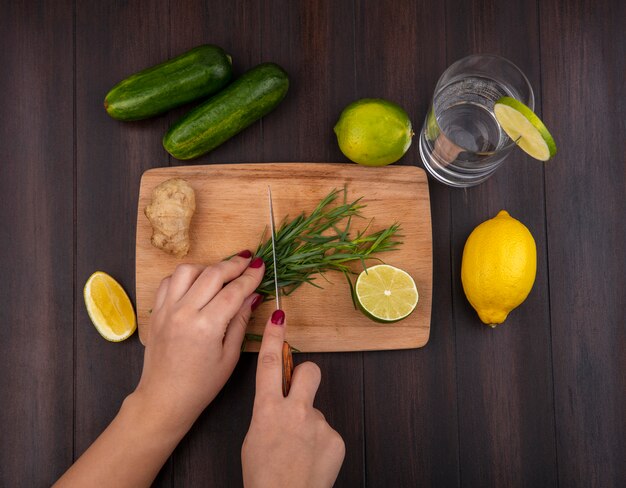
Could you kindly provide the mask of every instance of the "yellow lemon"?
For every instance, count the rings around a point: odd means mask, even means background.
[[[461,278],[464,291],[469,302],[477,312],[482,322],[494,326],[503,322],[511,311],[522,303],[531,291],[536,275],[536,245],[532,235],[525,225],[511,216],[503,209],[493,218],[484,222],[475,228],[466,241],[462,257]]]
[[[100,334],[106,339],[113,342],[123,341],[132,335],[136,328],[136,317],[130,299],[119,283],[106,273],[96,270],[87,281],[84,288],[84,298],[88,314],[92,322]]]
[[[361,99],[351,104],[344,109],[334,129],[342,153],[352,161],[367,166],[383,166],[396,162],[406,153],[411,144],[413,134],[411,122],[406,112],[397,104],[381,99]]]

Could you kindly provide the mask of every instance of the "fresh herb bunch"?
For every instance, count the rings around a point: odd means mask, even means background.
[[[323,278],[325,272],[333,270],[343,272],[352,288],[351,274],[355,274],[346,264],[359,260],[366,269],[366,260],[377,259],[373,254],[395,250],[400,243],[397,239],[400,228],[397,223],[387,228],[367,235],[368,226],[353,237],[349,234],[353,217],[362,217],[360,210],[367,206],[360,203],[362,197],[350,203],[346,203],[347,193],[343,189],[344,203],[336,206],[332,205],[342,192],[335,189],[326,196],[309,216],[302,214],[288,223],[286,219],[276,232],[276,254],[278,266],[278,285],[283,294],[288,295],[305,283],[321,288],[315,281],[315,275],[320,274]],[[267,297],[275,294],[271,236],[265,241],[266,231],[263,238],[255,254],[263,259],[266,264],[265,274],[257,292]],[[341,229],[340,224],[346,225]]]

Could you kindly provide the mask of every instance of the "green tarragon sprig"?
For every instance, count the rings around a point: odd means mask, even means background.
[[[367,260],[375,259],[381,261],[375,254],[396,250],[401,243],[397,238],[401,227],[396,223],[387,228],[367,234],[369,226],[352,236],[350,232],[353,217],[362,218],[360,210],[367,206],[361,203],[362,197],[350,203],[346,202],[347,194],[343,189],[343,204],[334,206],[333,204],[342,192],[335,189],[328,194],[308,216],[303,213],[289,222],[283,221],[276,233],[275,239],[278,268],[278,284],[282,294],[289,295],[305,282],[321,288],[314,280],[318,274],[325,278],[324,273],[335,270],[344,273],[352,289],[351,274],[355,274],[347,264],[359,260],[365,269]],[[256,291],[267,297],[275,295],[271,237],[267,240],[265,231],[255,254],[263,259],[266,264],[266,270],[261,284]]]

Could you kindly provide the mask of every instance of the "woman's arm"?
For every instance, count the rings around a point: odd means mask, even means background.
[[[57,482],[58,487],[84,486],[95,487],[114,486],[119,488],[149,486],[168,457],[199,415],[215,397],[229,378],[238,360],[246,326],[252,310],[262,299],[253,292],[260,284],[265,267],[260,257],[252,260],[250,251],[245,251],[230,260],[208,267],[193,265],[179,265],[172,276],[163,280],[157,292],[150,322],[150,333],[145,350],[143,371],[137,390],[125,399],[117,416],[96,441]]]
[[[149,486],[175,447],[193,423],[177,421],[176,413],[172,417],[152,404],[139,394],[133,393],[125,399],[118,414],[107,428],[62,478],[58,481],[56,486],[85,486],[102,487]]]

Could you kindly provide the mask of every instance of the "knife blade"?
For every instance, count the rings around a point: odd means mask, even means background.
[[[276,310],[280,309],[280,302],[278,280],[278,271],[276,251],[276,240],[275,223],[273,209],[272,195],[271,188],[268,184],[268,195],[270,218],[270,228],[271,232],[272,252],[273,260],[274,276],[275,292]]]
[[[274,275],[275,293],[276,310],[280,310],[280,291],[278,283],[278,270],[276,250],[276,235],[274,215],[271,188],[268,184],[268,195],[270,222]],[[293,360],[291,348],[287,341],[284,341],[282,351],[282,388],[284,398],[288,395],[290,389],[293,370]]]

